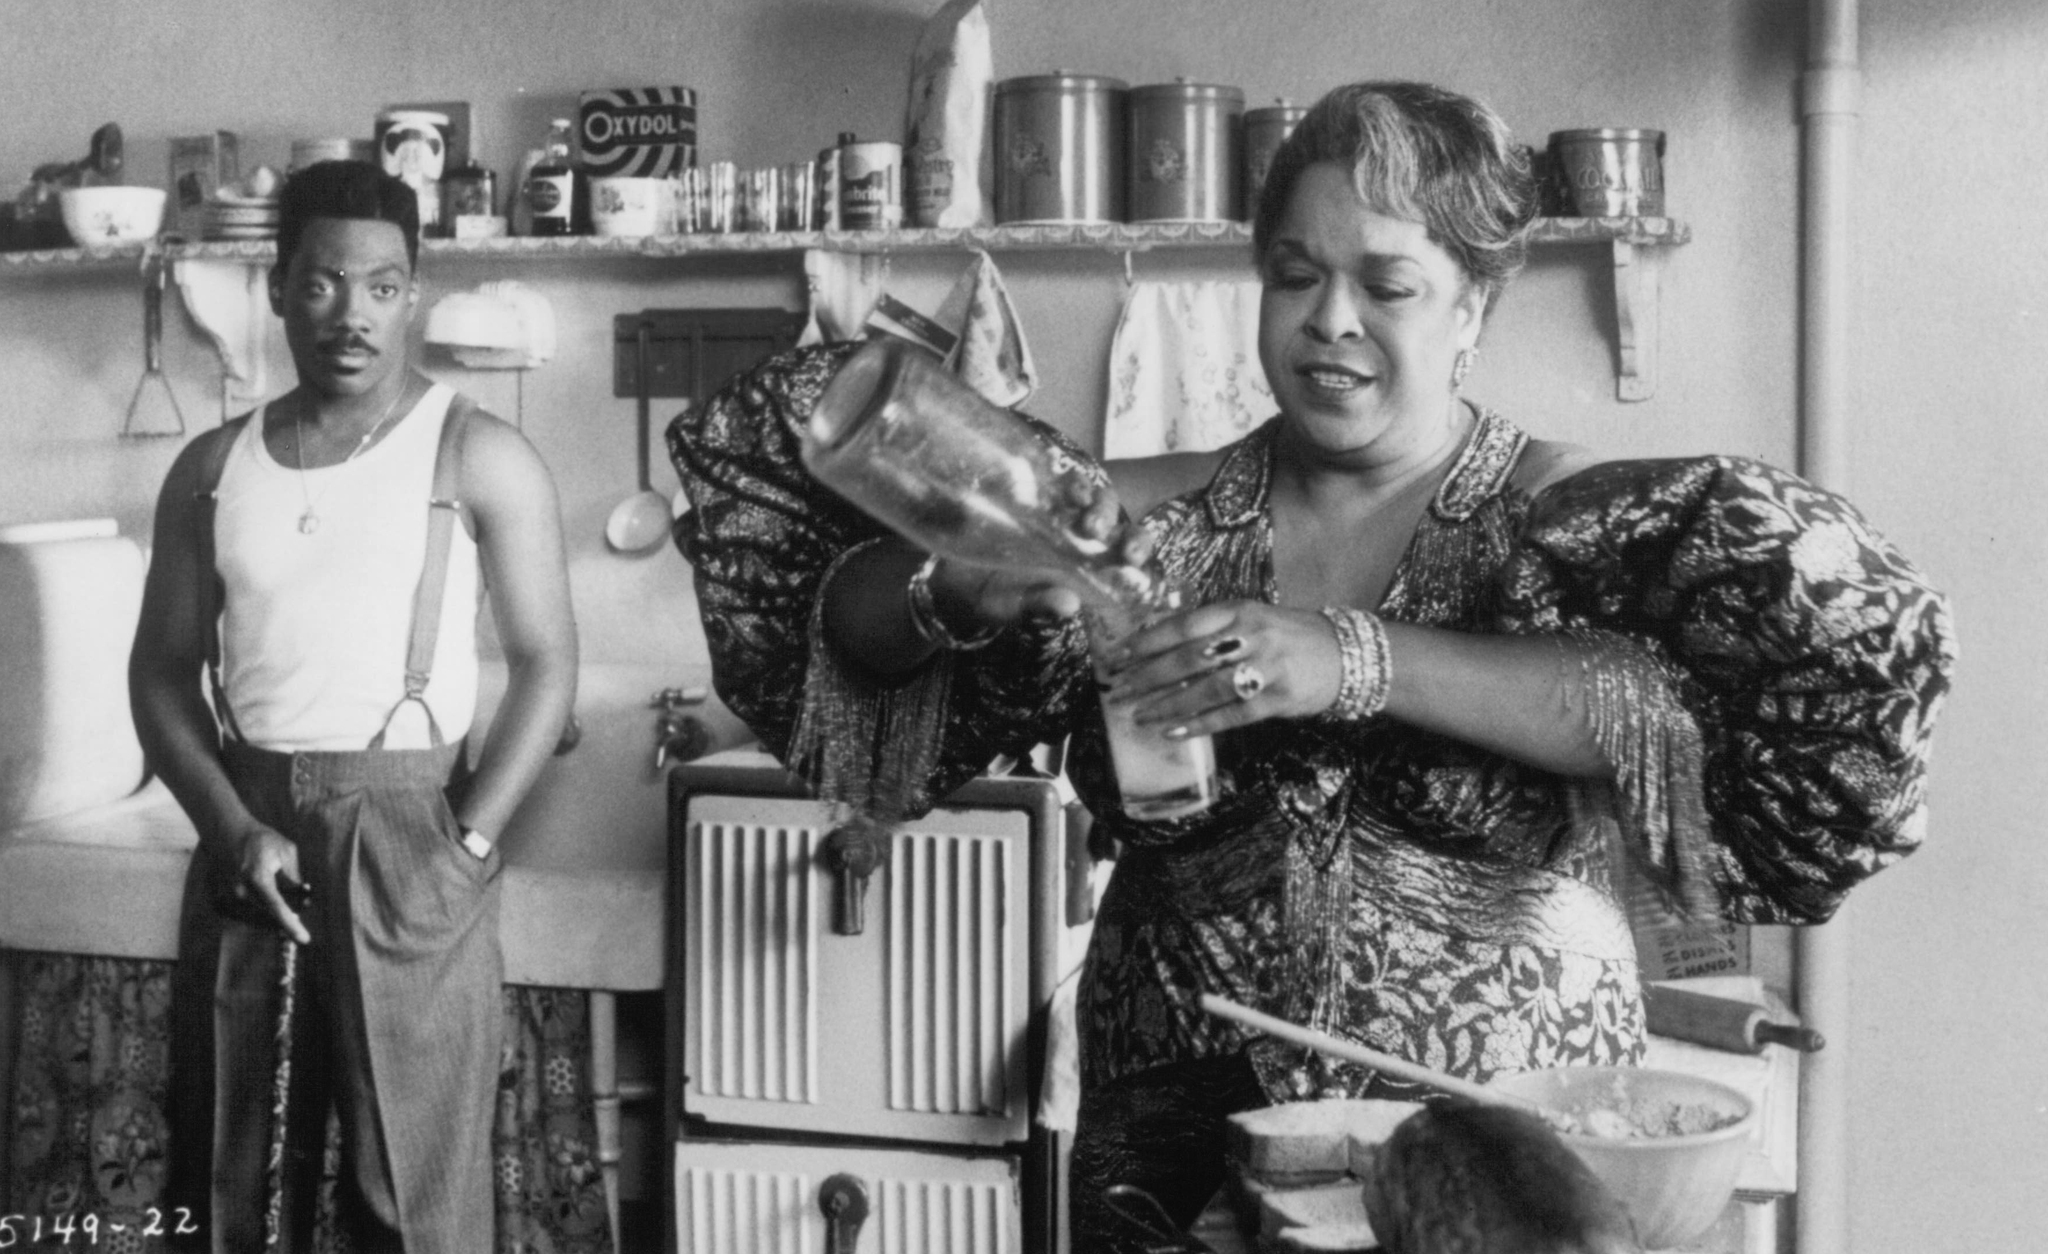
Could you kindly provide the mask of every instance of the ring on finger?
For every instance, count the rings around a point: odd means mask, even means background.
[[[1231,673],[1231,688],[1240,702],[1248,702],[1258,695],[1266,685],[1267,679],[1260,670],[1249,661],[1239,663]]]
[[[1245,651],[1246,643],[1242,637],[1232,635],[1219,637],[1203,648],[1203,657],[1220,665],[1226,665],[1239,659]]]

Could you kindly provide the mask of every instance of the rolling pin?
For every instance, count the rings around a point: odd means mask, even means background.
[[[1808,1028],[1772,1021],[1764,1008],[1751,1003],[1654,984],[1644,984],[1643,991],[1648,1030],[1654,1034],[1733,1052],[1761,1054],[1766,1045],[1776,1044],[1805,1052],[1819,1051],[1825,1045],[1822,1035]]]

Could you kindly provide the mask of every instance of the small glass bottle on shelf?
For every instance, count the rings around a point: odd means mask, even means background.
[[[530,221],[530,233],[536,236],[564,236],[577,233],[576,212],[582,175],[575,165],[571,143],[572,123],[567,119],[555,119],[551,123],[541,162],[532,168],[520,190]]]

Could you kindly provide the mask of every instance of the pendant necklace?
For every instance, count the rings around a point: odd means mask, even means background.
[[[304,509],[297,522],[297,527],[301,534],[312,535],[320,528],[320,519],[307,484],[304,460],[304,403],[294,413],[295,431],[295,453]],[[402,384],[399,392],[383,415],[363,436],[349,453],[335,467],[345,466],[365,451],[397,411],[399,405],[409,389],[409,385]],[[321,494],[323,498],[332,485]]]

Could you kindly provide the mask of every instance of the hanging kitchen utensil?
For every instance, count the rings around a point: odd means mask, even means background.
[[[186,433],[182,409],[168,376],[162,371],[163,299],[166,283],[166,266],[162,252],[152,249],[143,257],[145,368],[130,400],[120,435],[126,438],[180,437]],[[167,400],[176,425],[172,430],[153,429],[148,423],[138,424],[138,414],[143,410],[145,393],[151,390],[152,381]]]
[[[668,537],[673,516],[669,499],[651,488],[650,441],[650,326],[643,320],[636,334],[636,374],[638,491],[615,506],[607,521],[605,534],[608,544],[617,552],[635,554],[649,552]]]

